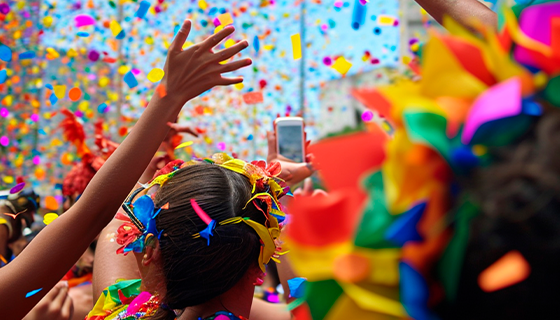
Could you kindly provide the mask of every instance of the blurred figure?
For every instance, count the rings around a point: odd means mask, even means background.
[[[0,267],[6,264],[15,257],[12,248],[21,252],[25,246],[24,241],[21,237],[23,236],[23,229],[31,226],[34,221],[33,215],[39,210],[40,197],[31,189],[27,189],[15,194],[8,194],[4,200],[0,200],[0,254],[3,258],[0,258]],[[19,244],[13,244],[18,241],[19,239]]]

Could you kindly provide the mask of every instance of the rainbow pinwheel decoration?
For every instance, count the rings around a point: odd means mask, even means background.
[[[493,160],[490,149],[511,144],[528,130],[545,109],[560,105],[560,2],[551,2],[530,6],[517,6],[503,11],[499,19],[505,23],[498,33],[481,28],[476,35],[447,18],[445,25],[451,34],[440,34],[433,31],[423,49],[420,65],[422,78],[419,82],[403,81],[391,86],[359,89],[353,93],[358,100],[387,119],[395,131],[391,138],[375,126],[369,126],[370,132],[350,135],[325,140],[311,147],[329,193],[328,197],[318,198],[297,196],[291,206],[292,220],[288,230],[289,258],[298,276],[307,278],[305,304],[296,314],[299,319],[434,319],[431,307],[443,301],[454,301],[468,238],[469,222],[480,212],[476,203],[454,183],[474,168],[488,166]]]

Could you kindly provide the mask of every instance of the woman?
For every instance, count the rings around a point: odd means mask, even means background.
[[[262,284],[265,270],[265,264],[276,257],[281,249],[276,245],[280,230],[278,223],[283,217],[278,200],[288,189],[278,177],[281,169],[277,163],[266,165],[262,162],[246,163],[223,154],[216,154],[210,159],[185,163],[177,160],[167,165],[150,184],[133,192],[123,206],[132,221],[124,223],[118,230],[117,242],[123,246],[117,252],[126,254],[133,251],[143,281],[135,280],[119,282],[106,290],[87,319],[135,319],[139,318],[164,319],[243,319],[249,318],[255,285]]]

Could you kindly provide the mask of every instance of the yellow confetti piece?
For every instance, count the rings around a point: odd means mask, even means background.
[[[7,95],[2,101],[4,105],[8,106],[9,108],[12,105],[13,101],[13,97],[11,95]]]
[[[9,184],[10,184],[14,183],[14,179],[13,176],[7,176],[3,177],[3,179],[4,183]]]
[[[118,73],[122,75],[123,75],[129,72],[130,70],[130,68],[129,67],[125,65],[121,65],[118,69]]]
[[[395,22],[395,18],[391,16],[383,15],[379,15],[377,19],[377,24],[380,26],[393,26]]]
[[[49,28],[52,24],[53,22],[53,18],[51,16],[47,16],[43,18],[42,22],[44,27]]]
[[[186,41],[183,45],[182,48],[183,50],[193,45],[194,45],[194,43],[190,41]]]
[[[57,85],[52,88],[54,88],[54,92],[55,96],[59,99],[63,99],[65,96],[66,90],[66,86],[64,85]]]
[[[214,31],[214,34],[218,33],[220,31],[224,28],[221,24],[220,26],[217,26]]]
[[[403,56],[402,59],[403,64],[407,65],[411,62],[411,58],[408,56]]]
[[[175,150],[184,148],[192,145],[193,143],[193,141],[189,141],[182,143],[175,148]]]
[[[202,10],[206,10],[208,7],[208,3],[207,5],[206,1],[202,0],[199,0],[198,3],[199,8]]]
[[[302,57],[301,38],[299,33],[292,35],[291,36],[292,47],[293,53],[293,59],[296,60],[301,59]]]
[[[212,144],[213,140],[209,137],[208,136],[204,138],[205,142],[208,144]]]
[[[224,45],[226,49],[227,48],[228,48],[232,46],[236,43],[236,41],[232,39],[228,39],[225,43]]]
[[[244,84],[242,83],[238,83],[233,86],[238,90],[242,90],[244,88]]]
[[[229,11],[218,16],[218,20],[220,21],[220,25],[222,26],[226,26],[232,24],[233,24],[233,19]]]
[[[60,54],[54,49],[50,47],[49,46],[46,50],[48,54],[50,54],[52,58],[56,58],[60,57]],[[70,57],[71,51],[70,51],[66,54]],[[74,53],[76,52],[74,51],[73,51]]]
[[[110,79],[108,77],[104,77],[104,76],[100,78],[98,82],[99,86],[103,88],[104,87],[106,87],[109,83]]]
[[[345,75],[349,70],[352,66],[352,63],[348,62],[344,57],[338,57],[334,63],[333,62],[332,68],[339,72],[340,74]]]
[[[48,225],[54,221],[54,220],[58,218],[58,214],[54,213],[49,213],[45,214],[43,221],[46,225]]]
[[[120,24],[117,21],[113,20],[110,23],[110,29],[113,35],[114,36],[116,37],[122,30],[122,28]]]
[[[153,83],[160,81],[163,78],[164,74],[164,70],[163,70],[159,68],[154,68],[148,73],[147,78],[147,79]]]

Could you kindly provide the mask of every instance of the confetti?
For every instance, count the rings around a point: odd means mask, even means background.
[[[147,78],[150,82],[154,83],[160,81],[163,77],[165,73],[163,72],[165,71],[159,68],[154,68],[148,73]]]
[[[162,99],[164,97],[167,95],[166,87],[163,84],[159,84],[156,88],[156,91]]]
[[[254,104],[261,103],[264,101],[262,92],[250,92],[243,95],[243,99],[246,104]]]
[[[10,62],[12,59],[12,51],[9,47],[5,45],[0,43],[0,60],[2,60],[6,62]]]
[[[113,20],[110,23],[110,29],[113,35],[116,39],[122,39],[126,36],[125,35],[124,31],[121,26],[117,21]]]
[[[42,290],[42,288],[34,290],[33,290],[27,293],[25,297],[28,298],[36,294]]]
[[[46,225],[48,225],[53,222],[53,221],[59,217],[58,214],[54,213],[49,213],[45,214],[43,221]]]
[[[5,264],[7,264],[8,263],[6,259],[1,255],[0,256],[0,261],[1,261]]]
[[[19,60],[26,60],[35,58],[35,52],[31,51],[27,51],[19,54],[18,57]]]
[[[55,96],[59,99],[63,99],[65,97],[66,91],[66,86],[64,85],[58,85],[54,86],[54,92]]]
[[[69,93],[69,97],[71,101],[75,101],[79,100],[82,94],[82,92],[79,88],[75,87],[75,88],[70,89]]]
[[[89,33],[84,31],[79,31],[81,32],[77,32],[77,36],[82,37],[89,37]]]
[[[218,20],[219,20],[221,26],[226,26],[232,24],[233,24],[233,19],[229,11],[218,16]]]
[[[338,57],[332,65],[332,68],[339,72],[340,74],[345,75],[349,70],[352,66],[352,63],[348,62],[344,57]]]
[[[137,86],[138,86],[138,82],[135,77],[133,73],[130,71],[125,74],[124,79],[125,82],[131,89]]]
[[[183,143],[182,143],[175,148],[175,150],[184,148],[188,146],[191,146],[193,143],[193,141],[188,141]]]
[[[397,20],[397,19],[391,16],[384,15],[380,15],[377,17],[377,21],[376,21],[379,26],[393,26]]]
[[[59,206],[58,202],[55,197],[51,196],[47,196],[45,199],[45,205],[46,209],[51,210],[58,210]]]
[[[77,15],[74,19],[75,25],[75,27],[82,27],[87,26],[94,25],[96,21],[95,20],[92,16],[84,14],[79,14],[81,15]]]
[[[514,250],[509,252],[491,265],[480,274],[478,278],[478,283],[481,289],[486,292],[492,292],[511,286],[524,280],[530,275],[530,267],[528,263],[520,252]]]
[[[26,185],[25,182],[21,182],[23,183],[18,183],[17,185],[10,189],[9,193],[12,194],[14,194],[20,192],[25,186]]]
[[[150,7],[150,2],[144,0],[140,2],[139,7],[135,14],[135,17],[142,19],[144,18]]]
[[[7,72],[4,68],[3,70],[0,70],[0,84],[2,84],[6,81],[7,77]]]
[[[371,110],[367,110],[362,113],[361,117],[364,122],[369,122],[373,120],[374,115],[372,111]]]
[[[293,55],[293,59],[296,60],[301,59],[302,57],[301,38],[299,33],[291,35],[292,49]]]
[[[8,137],[6,136],[1,136],[0,139],[0,145],[6,147],[9,145],[10,141]]]

